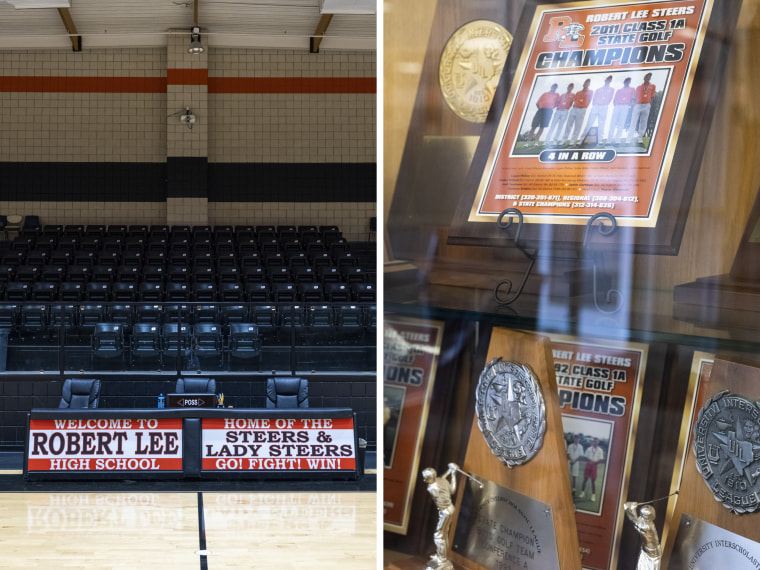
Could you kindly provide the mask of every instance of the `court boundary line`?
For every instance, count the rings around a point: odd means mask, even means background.
[[[198,504],[198,517],[199,539],[200,563],[200,570],[208,570],[208,561],[206,551],[206,536],[205,521],[202,492],[197,492]]]

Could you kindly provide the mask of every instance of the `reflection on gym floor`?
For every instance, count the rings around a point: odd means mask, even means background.
[[[4,568],[94,568],[133,569],[251,568],[360,570],[376,568],[376,492],[174,493],[40,493],[5,493],[0,495],[4,515],[0,540]]]

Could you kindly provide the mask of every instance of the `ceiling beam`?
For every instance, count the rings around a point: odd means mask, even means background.
[[[72,48],[74,52],[80,52],[82,49],[82,38],[78,33],[68,8],[57,8],[58,12],[72,43]]]
[[[334,14],[323,14],[321,17],[314,34],[314,36],[310,37],[310,53],[319,53],[319,47]]]

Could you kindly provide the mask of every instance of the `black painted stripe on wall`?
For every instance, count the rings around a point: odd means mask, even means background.
[[[207,196],[208,159],[206,157],[168,157],[167,162],[168,190],[167,196],[171,198],[183,197],[198,198],[204,198]]]
[[[376,190],[376,163],[209,163],[208,189],[209,200],[219,202],[373,202],[377,201]]]
[[[18,162],[0,162],[0,200],[17,201],[110,201],[161,202],[166,200],[166,163],[132,163],[88,162],[84,163]]]
[[[61,163],[39,162],[0,162],[0,201],[106,201],[163,202],[168,197],[207,197],[212,202],[376,202],[376,163],[207,163],[207,158],[191,158],[169,157],[166,163]]]

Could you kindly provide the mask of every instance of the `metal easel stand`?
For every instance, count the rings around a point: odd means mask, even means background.
[[[617,229],[617,222],[614,216],[606,212],[601,212],[591,217],[587,222],[584,235],[583,249],[586,254],[579,262],[587,267],[591,264],[592,278],[592,295],[595,308],[600,312],[606,314],[613,314],[620,310],[623,305],[623,295],[618,288],[600,286],[600,274],[606,274],[603,270],[603,258],[601,250],[594,250],[590,244],[591,236],[596,232],[603,237],[608,237],[614,234]],[[501,213],[496,222],[499,228],[506,231],[510,229],[515,223],[514,218],[517,217],[517,222],[513,244],[528,260],[528,264],[518,286],[514,291],[514,282],[510,279],[504,279],[498,282],[494,288],[493,295],[496,302],[501,306],[507,306],[513,303],[521,296],[539,253],[538,247],[531,252],[519,241],[524,222],[523,214],[516,208],[508,208]]]

